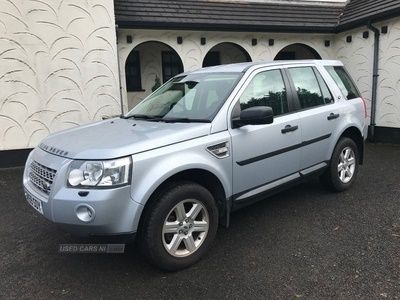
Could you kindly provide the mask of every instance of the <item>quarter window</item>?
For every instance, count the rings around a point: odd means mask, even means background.
[[[270,71],[266,71],[258,74],[254,77],[246,88],[239,100],[241,110],[256,106],[268,106],[272,108],[275,116],[277,116],[289,112],[285,85],[280,70],[272,70]],[[238,111],[234,114],[237,115]]]
[[[327,66],[326,69],[330,74],[340,89],[342,93],[348,100],[361,97],[360,96],[360,94],[357,89],[351,78],[343,67],[339,67]]]
[[[312,67],[299,67],[297,68],[290,68],[289,72],[292,78],[299,100],[301,109],[304,109],[319,106],[333,101],[332,97],[322,78],[320,83]],[[321,91],[321,86],[325,85],[325,86]]]

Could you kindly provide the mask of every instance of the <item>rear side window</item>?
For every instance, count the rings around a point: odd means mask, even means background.
[[[330,74],[340,89],[342,93],[348,100],[361,97],[358,91],[358,90],[353,82],[351,78],[343,67],[335,66],[327,66],[326,69]]]
[[[319,73],[316,74],[312,67],[299,67],[297,68],[290,68],[289,71],[295,87],[299,100],[301,109],[311,108],[333,102],[333,98],[328,88]]]
[[[335,102],[334,101],[332,94],[329,89],[327,85],[321,75],[318,71],[314,70],[318,80],[323,96],[326,104],[331,103]]]

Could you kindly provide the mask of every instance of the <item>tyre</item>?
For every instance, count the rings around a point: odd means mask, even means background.
[[[333,191],[338,192],[344,191],[350,188],[354,183],[356,179],[358,173],[359,167],[359,155],[358,148],[354,141],[350,138],[344,137],[339,140],[333,152],[329,166],[329,167],[321,177],[321,182],[328,188]]]
[[[205,188],[198,184],[190,182],[181,182],[166,190],[160,195],[156,197],[147,211],[147,215],[142,223],[138,242],[143,254],[145,255],[151,264],[164,270],[169,271],[175,271],[189,267],[195,263],[209,250],[217,232],[218,222],[218,210],[214,199],[211,193]]]

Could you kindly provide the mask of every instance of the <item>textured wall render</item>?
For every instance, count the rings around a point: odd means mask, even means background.
[[[226,42],[233,43],[241,46],[250,56],[253,62],[268,61],[272,61],[280,50],[289,45],[295,43],[303,43],[317,50],[323,59],[328,59],[334,57],[333,47],[329,48],[324,46],[325,39],[332,39],[330,35],[307,34],[306,36],[302,34],[251,33],[231,32],[218,32],[176,31],[150,30],[128,30],[124,29],[119,31],[118,37],[119,41],[118,46],[122,85],[125,109],[127,109],[128,98],[127,100],[125,77],[125,63],[130,52],[137,46],[145,42],[156,41],[166,44],[175,50],[181,58],[185,71],[191,71],[202,67],[202,63],[206,54],[215,46],[221,43]],[[131,98],[130,102],[135,103],[139,98],[143,98],[147,93],[138,93],[135,99]],[[133,43],[127,44],[126,35],[133,35]],[[267,41],[271,38],[275,39],[275,46],[269,46]],[[258,44],[252,47],[251,40],[254,38],[258,38]],[[183,37],[183,44],[177,44],[177,36]],[[206,44],[202,46],[200,40],[202,37],[206,37]]]
[[[113,1],[107,0],[0,0],[0,150],[33,147],[44,137],[52,132],[100,119],[105,115],[120,114],[118,72]]]
[[[362,31],[368,30],[364,28],[339,34],[334,39],[335,58],[342,61],[356,83],[364,99],[366,100],[368,108],[368,115],[370,115],[370,108],[372,79],[373,57],[373,46],[374,42],[373,33],[371,32],[368,39],[364,39],[362,36]],[[346,42],[346,37],[352,35],[352,42],[350,43]]]
[[[389,25],[389,33],[381,36],[379,79],[377,110],[376,122],[378,126],[393,127],[400,128],[400,17],[387,23],[379,24],[379,26],[385,25]]]
[[[389,31],[387,34],[382,34],[379,55],[379,75],[378,82],[376,122],[377,126],[392,127],[400,128],[400,18],[396,18],[384,22],[375,24],[376,28],[380,28],[384,25],[388,25]],[[362,32],[368,30],[365,26],[352,31],[346,32],[336,36],[335,41],[335,51],[337,59],[342,60],[357,83],[363,96],[367,101],[370,113],[370,107],[372,84],[373,54],[374,36],[371,31],[368,39],[362,39]],[[346,43],[345,39],[347,35],[353,35],[353,43]]]

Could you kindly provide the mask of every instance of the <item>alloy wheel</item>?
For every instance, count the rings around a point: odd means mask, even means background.
[[[350,182],[354,175],[356,166],[356,160],[354,150],[349,147],[345,147],[342,151],[339,158],[338,169],[338,175],[341,182],[346,184]]]
[[[186,257],[192,254],[199,249],[202,244],[205,240],[209,229],[209,216],[206,207],[199,201],[192,199],[188,199],[180,202],[174,206],[165,219],[162,230],[162,238],[164,247],[169,254],[175,257]]]

